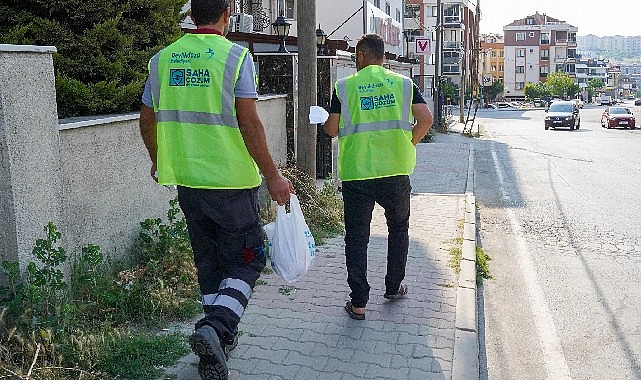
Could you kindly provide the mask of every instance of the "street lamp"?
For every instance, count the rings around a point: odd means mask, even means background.
[[[319,23],[319,27],[316,31],[316,37],[317,55],[324,55],[324,47],[327,37],[326,33],[324,32]]]
[[[289,34],[291,24],[281,15],[280,15],[272,25],[274,30],[278,37],[279,42],[279,46],[278,53],[289,53],[285,47],[285,39]]]

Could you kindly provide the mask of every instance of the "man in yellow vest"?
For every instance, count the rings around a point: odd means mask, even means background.
[[[197,28],[156,54],[149,62],[149,76],[145,89],[140,116],[140,131],[152,162],[150,174],[160,185],[177,185],[179,204],[185,216],[195,260],[205,316],[196,325],[190,341],[193,350],[200,358],[198,368],[201,379],[228,379],[226,352],[235,346],[237,327],[247,305],[256,282],[266,263],[264,233],[259,215],[258,187],[261,183],[259,171],[263,174],[270,195],[279,205],[287,202],[294,191],[292,183],[281,175],[268,150],[264,128],[257,114],[256,103],[257,96],[253,61],[247,49],[224,38],[228,30],[230,13],[229,0],[191,0],[191,17]]]
[[[376,202],[384,208],[388,227],[387,272],[385,278],[385,298],[395,300],[406,295],[409,289],[403,282],[408,252],[409,240],[410,193],[411,189],[409,176],[413,171],[416,161],[415,145],[426,135],[432,124],[432,115],[418,89],[409,78],[384,68],[384,40],[377,34],[365,34],[359,40],[355,48],[357,73],[337,81],[332,98],[329,117],[323,127],[326,133],[339,139],[338,176],[341,181],[344,206],[346,264],[348,275],[347,281],[351,291],[345,310],[352,319],[364,319],[370,288],[367,278],[367,248],[369,241],[372,212]]]

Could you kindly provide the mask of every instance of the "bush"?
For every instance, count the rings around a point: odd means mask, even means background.
[[[46,45],[55,46],[57,50],[53,57],[56,80],[56,93],[58,104],[58,114],[60,118],[101,114],[130,112],[139,109],[141,96],[147,72],[147,63],[151,56],[180,36],[179,24],[184,15],[180,13],[185,0],[133,0],[129,1],[107,0],[88,2],[79,2],[75,0],[10,0],[0,5],[0,43],[13,44]]]

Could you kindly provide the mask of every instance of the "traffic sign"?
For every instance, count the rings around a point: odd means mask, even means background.
[[[431,53],[431,39],[429,38],[421,37],[417,37],[415,40],[415,53],[418,55],[430,55]]]

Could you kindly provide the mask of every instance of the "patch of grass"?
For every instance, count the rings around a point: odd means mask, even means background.
[[[269,283],[267,281],[262,279],[258,279],[255,284],[257,286],[265,285]]]
[[[295,292],[295,288],[290,286],[285,285],[281,285],[279,288],[278,292],[283,295],[290,296]]]
[[[488,263],[491,259],[491,257],[485,253],[481,247],[476,246],[476,264],[477,280],[477,284],[482,284],[484,279],[491,279],[493,278],[490,273],[489,268],[489,263]]]
[[[450,249],[450,253],[449,266],[454,269],[455,273],[459,274],[461,269],[460,264],[462,256],[462,248],[460,247],[451,247]]]
[[[133,380],[144,380],[158,377],[163,371],[157,366],[168,366],[173,364],[181,357],[189,353],[189,348],[186,342],[186,337],[181,334],[175,333],[168,335],[156,335],[136,334],[116,337],[105,345],[105,350],[98,364],[96,369],[109,373],[113,378]]]
[[[265,266],[261,272],[262,275],[269,275],[274,273],[274,270],[268,266]]]

